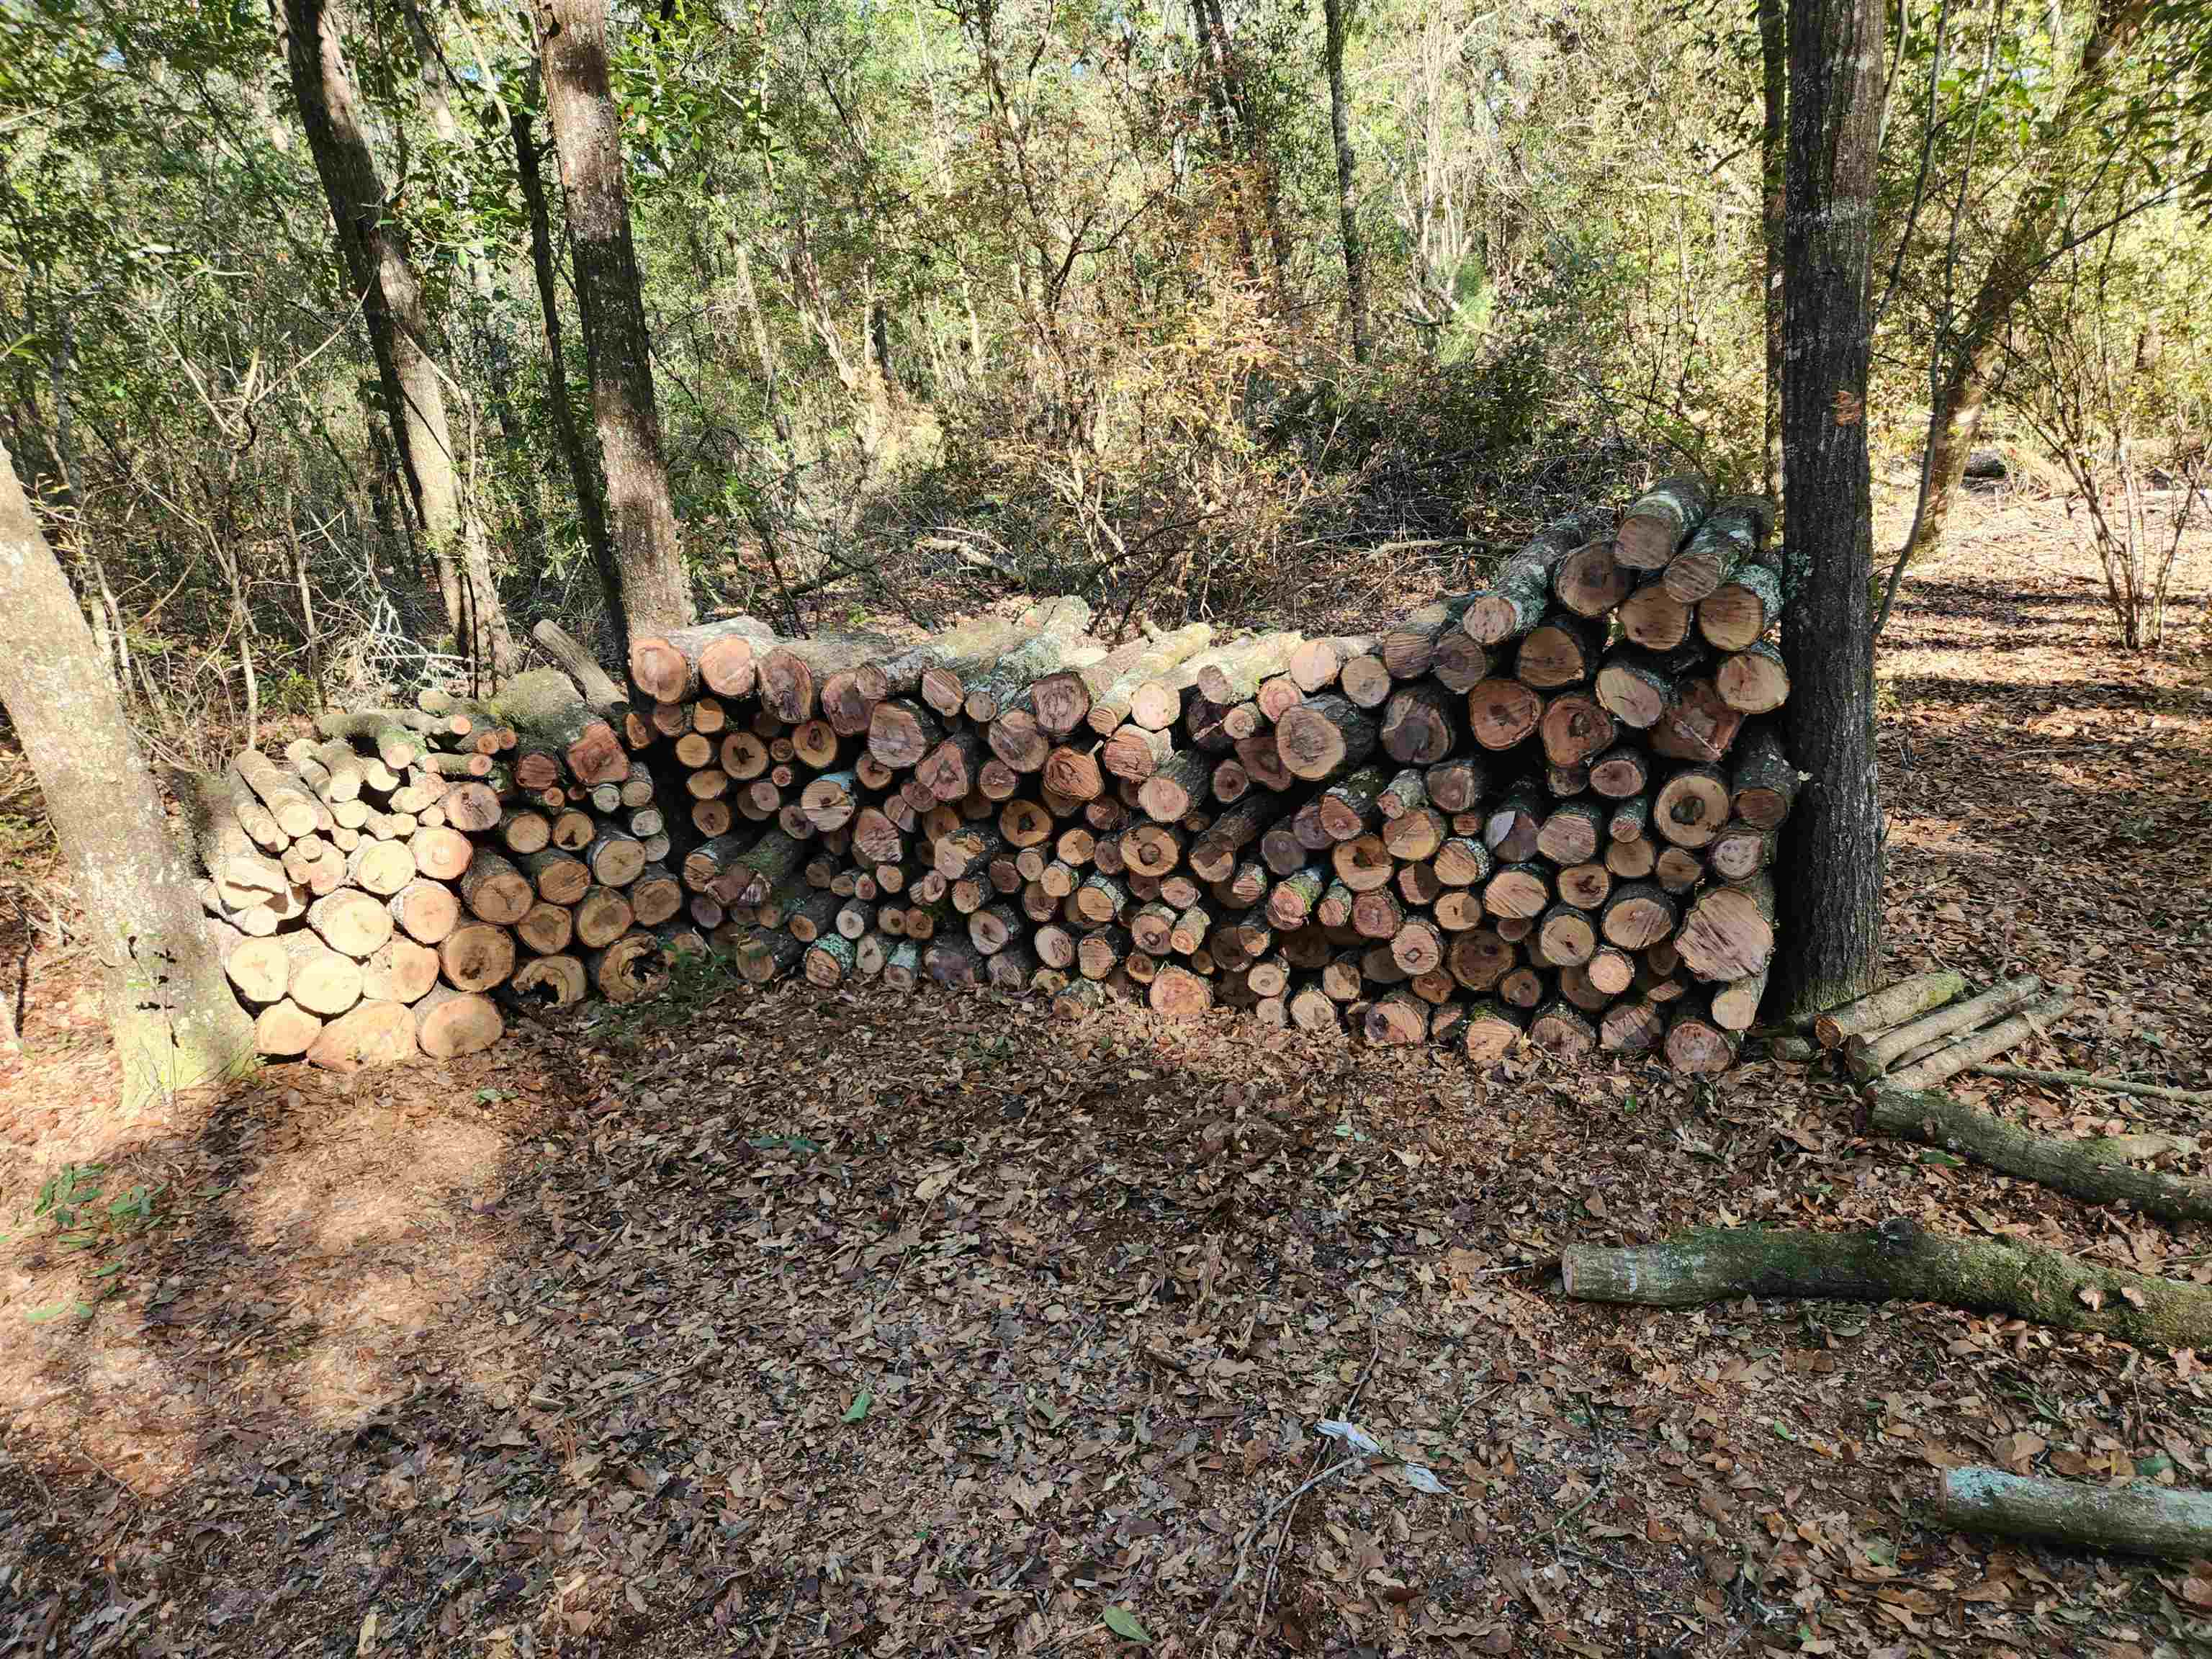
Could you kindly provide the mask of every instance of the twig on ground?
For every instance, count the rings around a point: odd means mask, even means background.
[[[2212,1103],[2212,1091],[2197,1091],[2104,1076],[2081,1070],[2045,1070],[1988,1061],[1971,1068],[1978,1074],[2009,1080],[2061,1086],[2068,1086],[2197,1104]]]
[[[1271,1525],[1278,1514],[1308,1491],[1350,1468],[1364,1463],[1363,1455],[1353,1451],[1297,1486],[1285,1498],[1271,1505],[1258,1522],[1241,1536],[1234,1573],[1195,1628],[1202,1632],[1243,1582],[1246,1571],[1246,1559],[1251,1542]]]
[[[1286,1510],[1270,1554],[1255,1615],[1254,1632],[1255,1642],[1265,1621],[1283,1550],[1295,1521],[1297,1498],[1294,1494]],[[1363,1370],[1339,1414],[1340,1420],[1350,1421],[1379,1357],[1380,1334],[1377,1328],[1371,1330],[1372,1344],[1370,1359]]]

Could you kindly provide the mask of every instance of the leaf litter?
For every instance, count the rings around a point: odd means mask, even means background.
[[[2183,1654],[2212,1636],[2212,1563],[2167,1567],[1948,1534],[1928,1507],[1939,1472],[1965,1461],[2075,1478],[2212,1485],[2203,1364],[1934,1308],[1748,1302],[1668,1314],[1565,1303],[1552,1266],[1566,1240],[1644,1241],[1689,1224],[1864,1225],[1903,1214],[2212,1282],[2212,1241],[1858,1136],[1849,1092],[1795,1066],[1751,1064],[1712,1085],[1517,1055],[1486,1077],[1444,1057],[1110,1010],[1071,1025],[1000,998],[734,992],[679,1030],[573,1021],[526,1028],[489,1057],[349,1081],[281,1067],[222,1100],[135,1126],[86,1127],[62,1112],[98,1083],[94,1000],[51,995],[33,1047],[61,1058],[4,1078],[11,1220],[64,1158],[102,1164],[111,1192],[149,1189],[156,1222],[71,1249],[32,1226],[0,1248],[0,1641],[66,1654],[1471,1653]],[[2212,864],[2202,780],[2212,750],[2185,664],[2144,667],[2101,651],[2094,599],[1998,514],[1905,592],[1882,732],[1893,823],[1891,969],[2037,970],[2083,1001],[2035,1057],[2202,1087]],[[2162,1104],[1962,1079],[1960,1091],[2056,1133],[2194,1128]]]

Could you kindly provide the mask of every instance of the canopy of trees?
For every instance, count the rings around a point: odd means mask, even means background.
[[[1314,551],[1383,544],[1437,557],[1526,525],[1540,495],[1653,460],[1754,485],[1771,464],[1768,240],[1778,223],[1784,9],[1235,0],[1097,9],[1032,0],[594,6],[305,0],[264,7],[33,0],[0,15],[0,420],[39,514],[137,711],[161,743],[189,748],[211,707],[233,718],[463,648],[489,671],[511,651],[508,614],[607,627],[610,578],[658,619],[741,604],[776,617],[978,598],[1006,584],[1112,586],[1154,611],[1312,609]],[[2118,0],[2063,13],[1954,0],[1891,16],[1873,245],[1875,453],[1916,457],[1935,413],[1927,542],[1985,404],[2087,473],[2201,453],[2205,420],[2203,23],[2190,9]],[[597,76],[611,92],[620,139],[578,103]]]

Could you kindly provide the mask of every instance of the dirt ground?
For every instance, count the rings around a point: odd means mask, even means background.
[[[0,1089],[0,1653],[294,1655],[772,1654],[1393,1653],[2170,1655],[2212,1650],[2212,1570],[2086,1557],[1948,1534],[1931,1516],[1939,1473],[1957,1463],[2212,1486],[2212,1405],[2202,1361],[1927,1307],[1747,1303],[1667,1314],[1569,1304],[1550,1265],[1568,1240],[1643,1241],[1695,1223],[1852,1226],[1906,1216],[1946,1231],[2024,1238],[2212,1283],[2212,1233],[2103,1211],[1856,1132],[1849,1091],[1800,1067],[1748,1065],[1712,1086],[1634,1064],[1571,1070],[1530,1054],[1482,1077],[1453,1058],[1256,1030],[1226,1013],[1186,1029],[1119,1010],[1069,1026],[1012,1000],[690,988],[656,1010],[526,1027],[487,1057],[347,1079],[276,1066],[248,1086],[124,1124],[83,962],[45,943],[10,970],[29,1045]],[[2212,1084],[2212,696],[2203,623],[2212,553],[2183,571],[2179,648],[2154,662],[2121,653],[2051,504],[1984,497],[1966,507],[1950,554],[1909,583],[1881,666],[1892,969],[2032,969],[2079,999],[2039,1059],[2191,1086]],[[2160,1103],[1981,1083],[1960,1090],[2051,1131],[2197,1125]],[[1354,1421],[1392,1455],[1337,1464],[1320,1419]],[[51,939],[34,888],[15,937]]]

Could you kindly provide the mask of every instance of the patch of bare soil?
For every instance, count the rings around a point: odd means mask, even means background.
[[[1692,1224],[1857,1226],[1893,1218],[2051,1243],[2148,1271],[2212,1281],[2208,1230],[2165,1228],[1858,1133],[1849,1092],[1798,1067],[1747,1066],[1713,1087],[1637,1065],[1570,1071],[1529,1055],[1482,1077],[1448,1057],[1114,1011],[1070,1026],[1010,1000],[690,988],[658,1009],[526,1028],[492,1057],[343,1080],[283,1067],[228,1096],[119,1124],[82,963],[45,956],[31,985],[30,1060],[0,1076],[0,1650],[62,1654],[1103,1654],[1146,1640],[1159,1653],[2180,1654],[2212,1643],[2212,1571],[2084,1557],[1944,1533],[1929,1509],[1939,1471],[1960,1462],[2205,1486],[2212,1406],[2198,1361],[1929,1307],[1748,1302],[1671,1315],[1566,1303],[1549,1265],[1566,1240],[1644,1241]],[[2044,508],[2012,504],[1968,514],[1960,548],[1909,586],[1883,662],[1893,967],[2024,968],[2076,988],[2082,1007],[2032,1058],[2203,1086],[2212,901],[2211,717],[2199,658],[2148,665],[2116,652]],[[2054,1131],[2184,1124],[2180,1109],[2114,1096],[2062,1097],[1981,1081],[1960,1089]],[[1358,1457],[1314,1431],[1324,1418],[1357,1423],[1383,1450]]]

